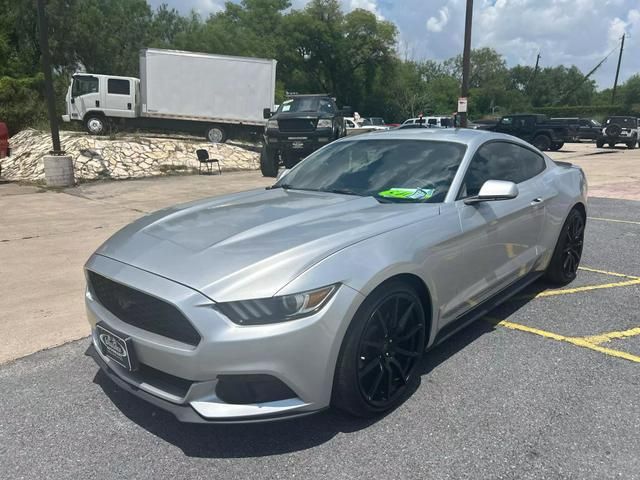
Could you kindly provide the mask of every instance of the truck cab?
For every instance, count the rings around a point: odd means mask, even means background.
[[[495,126],[488,128],[490,130],[511,135],[526,141],[542,151],[549,150],[555,151],[561,149],[565,142],[574,140],[577,134],[570,126],[553,123],[546,115],[538,114],[517,114],[511,115],[503,116]]]
[[[275,113],[265,110],[264,117],[268,119],[264,136],[264,145],[261,157],[261,169],[264,176],[277,176],[278,167],[282,162],[286,168],[291,168],[307,155],[327,144],[347,134],[344,116],[351,113],[350,106],[339,110],[334,99],[327,95],[292,95],[280,105]]]
[[[122,118],[137,118],[140,114],[140,82],[138,78],[84,73],[78,73],[73,76],[66,95],[66,114],[61,118],[66,122],[73,121],[82,122],[89,133],[97,135],[105,133],[107,129],[107,122],[109,117]]]

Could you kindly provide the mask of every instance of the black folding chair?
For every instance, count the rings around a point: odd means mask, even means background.
[[[198,149],[196,152],[199,163],[199,174],[202,174],[202,165],[204,164],[206,168],[206,174],[212,174],[212,164],[216,163],[218,167],[219,174],[221,174],[221,169],[220,164],[218,159],[214,159],[209,157],[208,151],[204,149]]]

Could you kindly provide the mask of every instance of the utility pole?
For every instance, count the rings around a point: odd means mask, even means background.
[[[540,50],[537,55],[534,70],[526,85],[525,90],[528,95],[532,95],[531,94],[532,89],[535,84],[535,81],[537,73],[539,66],[539,61],[541,57]]]
[[[469,93],[470,60],[471,48],[472,15],[473,11],[473,0],[467,0],[466,5],[465,27],[462,72],[462,78],[461,97],[467,98]],[[463,112],[460,112],[460,127],[467,128],[467,116],[468,104],[467,102]]]
[[[61,149],[58,124],[58,120],[55,108],[55,100],[52,76],[48,37],[48,28],[44,0],[37,0],[37,6],[39,26],[39,33],[40,47],[42,59],[42,66],[45,82],[45,93],[47,102],[48,112],[53,148],[51,152],[54,156],[63,154]]]
[[[612,95],[612,102],[611,100],[612,105],[615,104],[615,98],[618,81],[621,62],[624,46],[625,38],[625,34],[622,35],[619,56],[617,66],[615,78]]]

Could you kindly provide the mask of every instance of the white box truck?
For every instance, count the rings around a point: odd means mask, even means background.
[[[243,132],[263,133],[265,127],[264,110],[272,108],[274,103],[276,75],[276,60],[229,56],[156,49],[145,49],[140,52],[140,78],[84,73],[74,74],[66,96],[66,112],[62,121],[82,122],[89,133],[98,135],[106,133],[111,125],[116,124],[124,128],[151,129],[187,132],[203,135],[212,142],[222,142],[227,138]]]

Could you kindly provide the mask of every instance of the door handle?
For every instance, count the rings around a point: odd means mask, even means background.
[[[131,102],[130,104],[129,102],[127,105],[128,110],[131,110],[132,106]]]
[[[98,107],[100,107],[100,101],[98,100],[95,101],[95,106]]]
[[[537,197],[533,199],[530,204],[533,206],[540,205],[542,202],[543,201],[542,198],[538,197]]]

